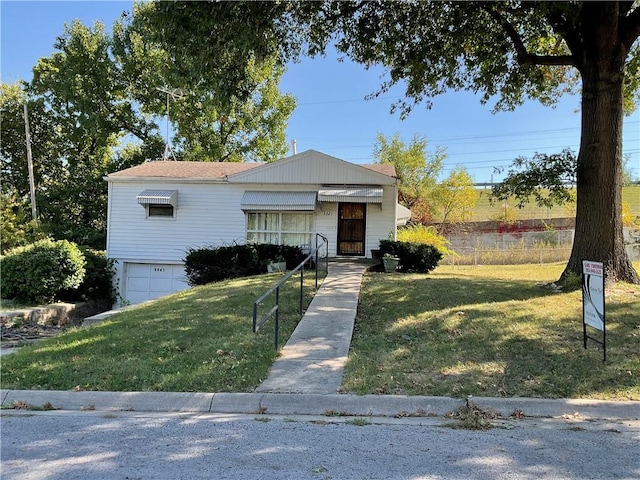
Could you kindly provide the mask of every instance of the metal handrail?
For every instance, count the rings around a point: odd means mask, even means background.
[[[314,259],[315,278],[315,289],[318,290],[318,253],[321,247],[325,246],[325,271],[328,271],[328,238],[321,234],[316,234],[315,240],[316,246],[298,266],[289,272],[261,296],[253,302],[253,310],[252,329],[255,334],[271,317],[275,316],[274,339],[274,344],[276,351],[278,348],[279,324],[279,302],[280,286],[288,280],[298,271],[300,271],[299,313],[302,314],[303,304],[303,286],[305,265],[312,259]],[[258,320],[258,306],[275,290],[275,302],[273,307],[264,315]],[[321,238],[321,243],[318,242]]]

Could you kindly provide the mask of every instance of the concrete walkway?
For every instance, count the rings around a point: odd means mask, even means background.
[[[328,274],[309,306],[306,312],[270,370],[268,377],[256,390],[256,392],[283,393],[327,394],[337,393],[340,388],[349,350],[363,274],[373,264],[364,262],[350,261],[329,262]]]
[[[360,395],[338,394],[351,341],[362,275],[371,264],[356,262],[338,261],[329,263],[329,272],[302,319],[271,369],[267,379],[252,393],[168,392],[108,392],[88,391],[0,390],[0,403],[5,409],[15,405],[41,406],[46,404],[60,410],[107,411],[227,413],[293,415],[325,415],[330,410],[344,415],[376,417],[440,417],[465,405],[466,399],[446,397],[392,395]],[[629,421],[633,428],[640,429],[640,401],[607,401],[583,399],[494,398],[474,397],[472,402],[481,408],[494,410],[505,418],[517,410],[529,417],[545,417],[581,419],[607,419],[619,421]]]

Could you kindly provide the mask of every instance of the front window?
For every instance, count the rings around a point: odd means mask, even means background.
[[[293,212],[249,212],[247,215],[247,243],[259,243],[282,244],[294,246],[310,245],[313,233],[313,223],[314,215],[311,213]]]

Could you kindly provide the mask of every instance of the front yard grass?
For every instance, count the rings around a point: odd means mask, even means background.
[[[581,292],[555,293],[546,285],[559,277],[565,264],[542,265],[456,267],[440,266],[429,275],[371,274],[364,279],[351,349],[342,390],[362,394],[386,394],[513,397],[518,396],[640,400],[640,285],[620,284],[606,290],[607,340],[607,362],[603,364],[600,346],[589,341],[587,351],[583,347]]]
[[[524,396],[640,400],[640,286],[621,284],[607,290],[607,363],[602,363],[602,350],[591,341],[585,351],[582,345],[581,292],[553,293],[546,285],[559,277],[564,264],[536,265],[460,267],[441,266],[428,275],[370,273],[364,277],[354,335],[342,390],[355,393],[463,396]],[[279,274],[229,280],[192,289],[124,312],[99,325],[87,328],[76,328],[2,358],[1,385],[3,389],[57,389],[61,390],[253,392],[265,377],[275,357],[272,320],[257,335],[251,332],[252,302],[274,283]],[[280,345],[284,345],[298,322],[296,288],[296,276],[281,293],[282,307]],[[306,276],[306,301],[310,301],[313,281],[310,274]]]
[[[73,328],[54,338],[25,347],[10,355],[2,357],[1,384],[3,389],[95,390],[103,391],[178,391],[245,392],[254,390],[266,376],[276,356],[274,345],[274,323],[272,318],[256,335],[251,331],[252,302],[270,288],[282,273],[230,280],[191,289],[118,314],[100,324],[85,328]],[[286,342],[299,320],[298,307],[299,275],[295,275],[281,288],[280,345]],[[307,305],[312,297],[315,276],[309,271],[305,276],[305,298]],[[274,305],[271,295],[269,302],[261,311],[260,316]]]

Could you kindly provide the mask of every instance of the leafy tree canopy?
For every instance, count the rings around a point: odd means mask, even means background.
[[[31,213],[26,199],[20,198],[14,193],[8,193],[0,192],[0,236],[1,240],[0,247],[0,253],[3,253],[16,247],[23,246],[45,237],[44,233],[40,229],[37,222],[31,218]]]
[[[513,163],[509,170],[505,179],[499,184],[493,186],[490,198],[501,200],[507,200],[514,196],[518,201],[517,205],[521,208],[532,199],[540,206],[551,208],[553,206],[575,201],[575,194],[571,189],[575,186],[577,158],[573,151],[566,149],[559,154],[544,154],[536,153],[531,159],[524,157],[518,157]]]
[[[184,54],[170,55],[146,22],[145,12],[152,10],[149,4],[136,5],[135,17],[126,16],[115,23],[110,35],[99,21],[89,28],[77,20],[64,27],[64,32],[55,42],[56,53],[39,60],[33,71],[33,79],[30,83],[2,84],[0,90],[0,108],[2,113],[0,155],[3,179],[2,190],[23,197],[28,191],[23,104],[28,103],[39,216],[43,230],[55,238],[66,239],[97,248],[104,248],[106,233],[107,186],[103,179],[106,174],[162,156],[164,140],[159,123],[168,113],[173,126],[175,151],[177,159],[219,161],[274,160],[282,157],[288,148],[285,136],[286,123],[295,105],[293,97],[279,93],[278,84],[284,69],[273,57],[248,62],[231,71],[213,70]],[[171,103],[168,112],[165,94],[160,91],[180,87],[185,93]],[[239,96],[236,82],[240,75],[247,79],[240,89],[244,94]]]
[[[529,97],[551,106],[563,93],[580,90],[582,98],[582,135],[576,170],[577,197],[576,214],[576,235],[571,256],[562,278],[580,273],[582,258],[605,262],[608,279],[640,282],[624,248],[621,207],[622,162],[621,147],[623,114],[632,110],[640,97],[640,9],[634,1],[521,2],[517,1],[467,2],[416,1],[402,2],[235,2],[230,5],[223,2],[159,2],[164,26],[161,33],[180,50],[198,50],[199,57],[220,67],[242,61],[243,57],[260,59],[277,51],[282,63],[295,58],[303,52],[312,55],[324,52],[332,42],[341,53],[366,66],[378,64],[387,68],[387,78],[375,96],[398,84],[405,85],[407,97],[394,106],[405,116],[416,103],[429,105],[430,98],[449,90],[470,90],[480,94],[483,102],[494,102],[494,109],[514,109]],[[218,51],[219,41],[229,42],[232,54],[225,59]],[[242,23],[250,28],[234,28]]]
[[[438,177],[442,170],[443,162],[446,157],[444,149],[437,147],[432,153],[427,150],[427,139],[418,135],[414,136],[410,144],[406,145],[397,133],[389,139],[379,132],[373,153],[376,163],[387,164],[392,164],[395,168],[399,181],[399,202],[408,208],[412,210],[414,220],[425,223],[431,223],[431,194],[436,187]]]
[[[455,224],[467,221],[471,218],[472,214],[477,202],[478,194],[471,176],[463,166],[457,166],[451,172],[443,181],[439,183],[433,194],[434,221],[443,224]]]
[[[169,42],[164,34],[165,21],[177,22],[180,17],[167,17],[162,14],[163,2],[135,4],[132,20],[114,26],[114,52],[131,73],[130,77],[145,86],[133,94],[143,110],[154,115],[167,115],[167,107],[163,91],[178,92],[169,103],[169,116],[176,132],[173,142],[176,146],[178,157],[188,160],[221,161],[274,161],[285,155],[288,148],[285,133],[287,122],[295,107],[295,100],[291,95],[281,94],[278,87],[284,70],[274,55],[257,58],[247,55],[237,59],[232,43],[227,44],[220,37],[215,56],[208,58],[202,56],[202,52],[190,43],[179,48],[180,34]],[[196,3],[189,6],[189,11],[200,8]],[[224,59],[219,65],[215,59]]]
[[[589,6],[587,2],[525,2],[507,1],[485,2],[449,2],[433,1],[381,2],[356,1],[352,2],[310,2],[296,10],[296,18],[306,26],[307,51],[312,54],[324,51],[333,40],[338,50],[354,60],[366,66],[377,64],[387,68],[388,78],[373,96],[380,95],[396,84],[406,85],[406,98],[395,105],[405,116],[416,103],[430,105],[430,99],[449,90],[469,90],[481,94],[482,103],[493,101],[495,110],[512,110],[529,98],[551,106],[566,92],[576,92],[579,87],[580,73],[588,67],[585,55],[591,39],[583,37],[582,31],[593,27],[606,28],[604,17],[596,18],[603,2],[589,2],[597,5]],[[626,59],[624,85],[626,112],[633,111],[640,97],[640,45],[636,41],[639,31],[640,14],[632,1],[611,2],[606,21],[619,22],[620,36]],[[296,43],[290,41],[283,45],[288,48]]]

